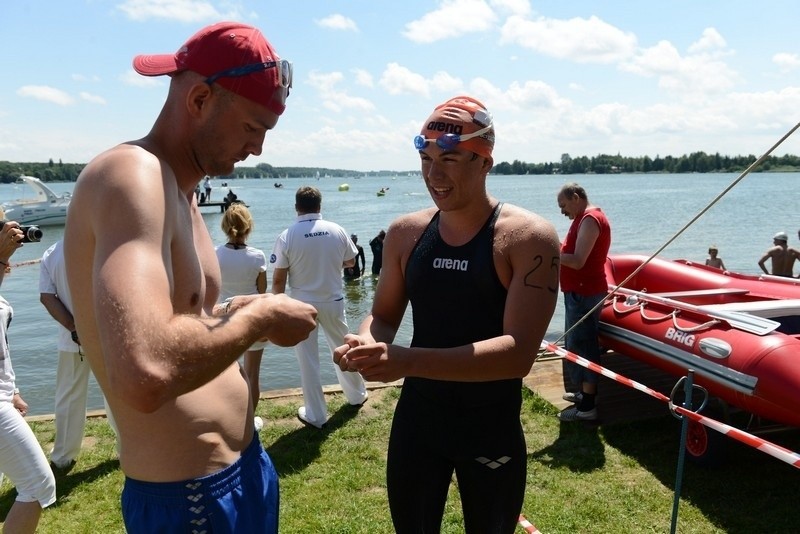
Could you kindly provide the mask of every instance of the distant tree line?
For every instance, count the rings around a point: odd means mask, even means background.
[[[46,163],[37,162],[29,163],[20,163],[0,161],[0,183],[13,183],[21,175],[34,176],[46,182],[62,181],[63,182],[74,182],[86,164],[63,163],[60,159],[57,164],[51,159]]]
[[[741,172],[758,159],[753,155],[732,157],[702,152],[696,152],[678,157],[627,157],[601,154],[593,157],[585,156],[574,158],[565,153],[559,162],[539,163],[529,163],[517,160],[495,164],[491,174],[516,175],[644,173],[686,173]],[[417,173],[418,169],[400,172],[388,170],[366,172],[338,169],[307,167],[276,167],[264,163],[251,167],[236,167],[231,175],[216,177],[222,179],[250,178],[279,180],[283,178],[332,177],[336,178],[382,176],[394,174]],[[21,175],[34,176],[46,182],[60,181],[65,182],[74,182],[86,164],[55,162],[51,159],[46,163],[20,163],[0,161],[0,183],[12,183]],[[754,172],[800,171],[800,157],[793,155],[769,156]]]
[[[722,172],[741,172],[758,159],[755,155],[732,157],[706,153],[701,151],[679,157],[668,156],[651,158],[647,156],[639,157],[627,157],[601,154],[593,157],[584,156],[573,159],[569,154],[563,154],[560,162],[542,163],[528,163],[516,160],[512,163],[502,162],[494,166],[492,173],[510,175],[541,174],[585,174],[589,173],[600,174],[623,173],[699,173]],[[769,156],[755,171],[765,172],[772,171],[794,171],[800,169],[800,157],[792,155]]]

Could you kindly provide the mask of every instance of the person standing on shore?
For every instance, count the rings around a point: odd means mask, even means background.
[[[365,379],[386,382],[405,379],[395,410],[389,442],[387,464],[387,489],[392,520],[397,533],[439,532],[451,479],[455,472],[463,511],[465,532],[514,533],[526,487],[527,453],[521,422],[522,380],[530,371],[556,305],[558,288],[558,237],[552,224],[536,214],[493,198],[486,190],[486,178],[493,165],[494,123],[483,103],[463,95],[437,106],[413,142],[421,159],[422,175],[435,206],[393,220],[386,234],[383,265],[370,315],[362,322],[357,335],[347,335],[345,345],[336,349],[334,359],[342,370],[358,370]],[[393,343],[409,302],[413,313],[413,337],[410,349]]]
[[[254,429],[253,408],[248,383],[237,360],[254,342],[268,340],[280,346],[291,346],[306,337],[315,325],[315,308],[283,295],[246,295],[217,304],[222,281],[213,242],[195,200],[194,189],[204,175],[231,175],[237,162],[261,153],[266,134],[276,126],[291,87],[292,65],[281,58],[257,28],[236,22],[220,22],[198,30],[176,53],[135,56],[132,67],[145,76],[170,76],[167,99],[150,132],[143,138],[118,145],[92,159],[77,179],[67,217],[64,242],[68,280],[73,300],[77,332],[85,354],[114,415],[121,440],[120,466],[125,475],[121,509],[127,533],[208,531],[277,533],[278,529],[279,488],[277,474]]]
[[[611,241],[611,229],[608,219],[600,208],[591,204],[584,188],[576,183],[566,183],[557,194],[557,202],[562,214],[573,220],[561,247],[561,262],[560,283],[564,298],[565,314],[565,349],[593,362],[599,362],[601,351],[598,338],[600,309],[598,305],[608,295],[608,286],[605,275],[605,265]],[[562,397],[575,405],[559,413],[560,421],[597,420],[597,410],[595,404],[599,374],[573,362],[564,359],[564,368],[578,392],[568,392]],[[591,315],[584,317],[591,311]]]
[[[303,186],[297,190],[295,198],[296,221],[279,235],[269,261],[274,265],[272,291],[277,295],[289,291],[291,296],[311,305],[317,310],[317,318],[331,351],[342,343],[348,331],[343,290],[342,268],[354,266],[357,249],[340,225],[323,219],[321,214],[322,194],[316,187]],[[317,327],[308,337],[294,347],[300,370],[304,405],[299,408],[298,417],[304,424],[321,429],[329,418],[320,375],[320,363]],[[368,396],[364,381],[358,373],[343,371],[335,367],[338,381],[349,404],[355,406],[363,405]]]
[[[43,509],[56,502],[56,480],[45,455],[33,431],[23,417],[28,413],[28,406],[17,387],[8,344],[8,331],[13,315],[12,306],[0,295],[0,472],[8,476],[16,490],[16,497],[4,520],[3,532],[26,533],[32,534],[36,531]],[[0,229],[0,285],[9,269],[9,259],[22,244],[23,233],[15,221],[7,221]],[[3,211],[0,207],[0,219],[3,219]]]
[[[64,259],[63,240],[59,240],[46,250],[41,259],[39,281],[40,301],[53,319],[59,324],[58,349],[59,353],[58,358],[54,410],[55,436],[50,458],[54,473],[65,474],[75,465],[77,456],[80,452],[85,430],[89,375],[91,370],[88,361],[83,358],[72,311],[73,307],[68,285]],[[111,412],[104,398],[107,420],[116,436],[118,432]],[[119,446],[117,441],[117,451],[119,454]]]
[[[778,232],[773,237],[773,246],[766,251],[757,264],[765,274],[771,274],[775,276],[793,277],[793,268],[794,262],[800,258],[800,252],[793,248],[788,247],[788,235],[784,232]],[[766,262],[771,259],[772,272],[770,273],[766,267]]]
[[[221,228],[227,237],[227,242],[216,247],[215,251],[220,267],[222,282],[219,301],[222,302],[238,295],[250,295],[265,294],[267,287],[267,261],[265,253],[259,249],[246,244],[254,226],[252,216],[248,208],[242,203],[232,204],[224,213],[221,222]],[[266,342],[257,340],[244,354],[243,367],[250,387],[253,409],[255,409],[260,399],[260,367]],[[254,420],[257,431],[263,426],[263,420],[257,416]]]

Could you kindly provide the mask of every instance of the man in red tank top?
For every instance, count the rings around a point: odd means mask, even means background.
[[[575,183],[566,183],[557,195],[557,203],[562,213],[573,221],[561,247],[560,283],[565,305],[565,349],[597,363],[601,352],[598,341],[598,331],[600,307],[595,308],[607,295],[608,286],[606,281],[604,267],[610,246],[611,234],[610,224],[601,209],[591,204],[583,187]],[[575,404],[558,414],[561,421],[592,420],[597,419],[596,399],[598,374],[572,362],[565,361],[564,370],[578,391],[574,393],[566,393],[563,398]],[[591,311],[590,315],[578,322]]]

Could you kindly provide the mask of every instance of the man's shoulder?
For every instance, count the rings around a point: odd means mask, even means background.
[[[508,228],[517,227],[532,227],[537,228],[543,226],[550,228],[554,228],[551,222],[542,216],[514,204],[504,203],[498,218],[498,224]]]
[[[401,215],[392,221],[389,227],[389,231],[407,228],[410,229],[416,228],[422,226],[427,226],[438,210],[434,207],[417,211]]]

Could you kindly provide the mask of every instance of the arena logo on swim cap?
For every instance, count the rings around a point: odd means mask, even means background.
[[[433,121],[427,124],[426,129],[430,131],[436,131],[461,135],[463,131],[463,126],[441,121]]]

